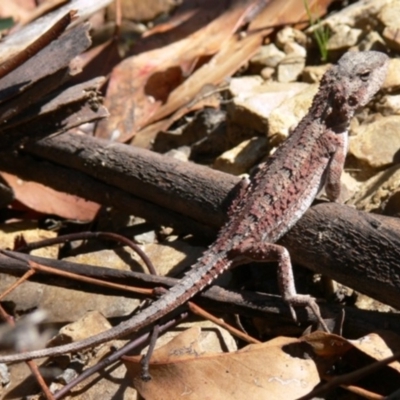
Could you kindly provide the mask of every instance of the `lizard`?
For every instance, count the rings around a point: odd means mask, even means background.
[[[320,320],[319,309],[315,299],[308,295],[297,294],[295,286],[290,256],[286,248],[275,243],[301,218],[323,186],[329,200],[337,201],[340,194],[340,177],[343,170],[347,149],[349,123],[357,109],[367,104],[381,86],[386,76],[389,58],[383,53],[372,51],[360,52],[347,52],[323,75],[317,92],[307,113],[288,137],[266,161],[258,165],[249,178],[240,183],[229,211],[227,221],[221,229],[216,239],[180,281],[142,311],[108,330],[83,340],[45,349],[0,356],[0,363],[20,361],[75,352],[121,337],[149,326],[180,306],[213,282],[218,276],[231,267],[251,262],[278,261],[278,278],[281,295],[289,306],[292,316],[296,320],[295,306],[310,306]]]

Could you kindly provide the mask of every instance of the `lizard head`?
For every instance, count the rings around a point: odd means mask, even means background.
[[[380,88],[386,76],[389,62],[389,58],[383,53],[375,51],[366,51],[362,52],[347,52],[339,59],[338,63],[327,72],[327,79],[331,81],[331,99],[333,108],[338,108],[345,118],[351,118],[357,109],[367,104]]]

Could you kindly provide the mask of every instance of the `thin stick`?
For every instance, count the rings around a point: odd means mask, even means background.
[[[141,372],[141,379],[144,381],[149,381],[151,380],[151,376],[149,372],[149,365],[151,357],[154,351],[157,340],[159,336],[160,330],[160,329],[159,324],[155,325],[153,329],[150,337],[150,341],[148,349],[146,353],[142,358],[140,362],[141,364],[142,371]]]
[[[42,265],[28,259],[28,264],[35,270],[65,277],[88,283],[94,284],[105,287],[123,290],[130,292],[142,294],[147,295],[152,295],[153,291],[152,289],[147,289],[108,282],[99,279],[87,277],[72,273],[58,270],[53,268]]]
[[[143,261],[149,270],[151,274],[155,275],[157,274],[154,265],[145,253],[136,243],[129,239],[121,235],[110,232],[82,232],[78,233],[70,234],[60,236],[55,238],[45,239],[41,241],[31,243],[21,247],[16,250],[22,252],[29,252],[33,250],[57,244],[69,242],[78,240],[97,239],[106,239],[122,243],[126,245],[136,252]]]
[[[22,283],[27,280],[33,275],[35,274],[35,270],[34,269],[30,269],[20,278],[13,284],[0,295],[0,302],[4,298],[18,286]]]
[[[390,363],[399,359],[400,359],[400,352],[396,352],[394,355],[383,360],[375,362],[365,367],[359,369],[353,372],[333,378],[328,382],[322,386],[314,390],[308,394],[297,399],[298,400],[309,400],[322,395],[326,393],[333,388],[343,385],[351,383],[361,379],[386,366]]]
[[[135,340],[130,342],[118,350],[114,352],[109,356],[105,358],[97,364],[89,368],[82,372],[82,374],[72,381],[70,382],[55,394],[55,400],[58,400],[68,393],[78,384],[91,376],[95,373],[105,368],[113,363],[117,361],[123,356],[132,350],[140,345],[144,344],[150,337],[150,332],[147,332]],[[178,324],[188,317],[188,313],[186,312],[181,314],[177,317],[169,321],[163,325],[159,327],[159,332],[163,333],[168,330],[172,327]]]
[[[227,330],[233,335],[238,337],[243,340],[249,343],[260,344],[262,342],[254,338],[226,323],[220,319],[209,313],[205,310],[194,303],[190,301],[187,303],[189,308],[192,312],[209,320]]]
[[[28,361],[26,361],[32,373],[33,374],[48,400],[55,400],[54,396],[45,382],[42,376],[36,363],[32,360]]]

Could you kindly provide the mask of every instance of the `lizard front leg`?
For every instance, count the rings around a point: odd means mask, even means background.
[[[347,132],[340,134],[336,134],[334,137],[336,150],[331,157],[330,161],[327,167],[325,185],[325,190],[326,194],[330,201],[336,202],[339,198],[341,189],[340,178],[344,168],[345,159],[347,154],[348,143],[348,139]]]
[[[256,242],[250,239],[242,242],[233,252],[234,257],[243,260],[261,262],[274,261],[278,261],[278,282],[281,295],[283,299],[288,305],[293,319],[297,323],[297,316],[293,306],[309,306],[313,311],[324,330],[330,332],[321,316],[320,311],[315,299],[311,296],[298,294],[296,290],[292,266],[288,250],[284,247],[279,245],[266,242]]]

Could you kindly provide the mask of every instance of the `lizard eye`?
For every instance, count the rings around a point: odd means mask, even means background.
[[[371,72],[370,70],[368,70],[361,72],[359,75],[360,79],[365,82],[366,81],[369,79]]]

